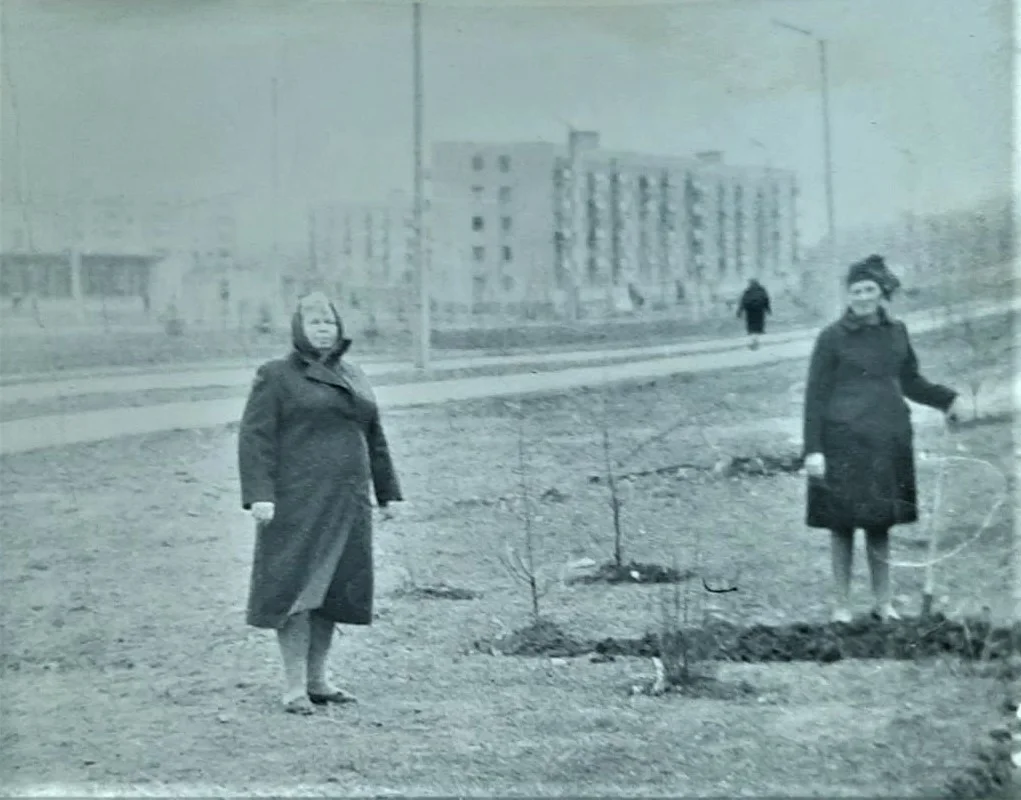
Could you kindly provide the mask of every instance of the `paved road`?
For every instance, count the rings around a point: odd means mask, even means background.
[[[35,402],[83,395],[206,388],[235,388],[241,391],[247,390],[258,361],[212,364],[113,371],[103,374],[88,373],[41,380],[34,376],[26,376],[20,381],[8,377],[0,378],[0,406],[26,402]],[[556,366],[567,367],[624,360],[662,358],[690,353],[713,352],[745,347],[747,340],[743,335],[723,338],[710,338],[659,345],[504,355],[485,355],[462,353],[436,358],[423,378],[436,379],[449,372],[496,367],[523,371],[532,366]],[[400,361],[371,357],[360,363],[371,378],[412,373],[413,365]],[[799,328],[763,336],[763,344],[775,344],[799,340],[814,335],[816,328]],[[908,320],[930,318],[932,312],[917,312],[904,316]]]
[[[201,369],[173,370],[130,374],[91,376],[7,384],[0,386],[0,406],[23,402],[34,402],[71,396],[110,393],[126,393],[159,390],[210,388],[236,388],[244,391],[250,386],[254,371],[259,362],[255,361],[244,365]],[[433,360],[427,377],[431,378],[455,371],[495,367],[524,370],[532,366],[560,365],[564,367],[611,361],[658,358],[689,353],[715,352],[746,347],[747,337],[738,336],[655,346],[543,353],[525,353],[495,356],[466,356]],[[407,374],[415,369],[410,363],[393,361],[358,362],[372,379],[390,375]],[[803,338],[810,333],[808,328],[767,335],[763,341],[767,343],[779,343]]]
[[[490,397],[513,396],[556,392],[573,388],[652,379],[671,375],[743,367],[809,356],[812,344],[811,335],[797,339],[774,343],[757,351],[731,348],[644,359],[602,366],[577,366],[550,372],[426,381],[378,387],[380,405],[386,410]],[[4,455],[91,441],[177,429],[197,429],[223,425],[239,420],[245,397],[235,398],[51,415],[0,423],[0,455]],[[949,324],[930,313],[905,316],[915,333],[938,329]],[[970,316],[977,318],[1021,307],[1021,297],[1006,304],[973,308]]]

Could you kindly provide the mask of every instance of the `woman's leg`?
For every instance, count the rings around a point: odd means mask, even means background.
[[[353,702],[355,697],[331,684],[327,674],[327,661],[334,633],[335,623],[313,611],[310,615],[310,634],[308,656],[307,692],[316,702]]]
[[[876,613],[883,619],[898,619],[899,617],[892,604],[892,594],[890,580],[890,571],[889,558],[890,548],[888,528],[871,528],[866,531],[866,548],[876,609]]]
[[[288,710],[303,713],[312,711],[306,693],[310,638],[310,620],[307,611],[289,617],[285,624],[277,632],[278,642],[281,652],[284,667],[285,679],[284,705]]]
[[[837,529],[831,531],[831,556],[835,593],[832,620],[838,622],[850,622],[852,618],[850,610],[850,584],[853,560],[854,528],[849,529]]]
[[[333,689],[327,677],[327,660],[333,637],[335,625],[333,621],[312,612],[310,616],[310,637],[308,655],[308,661],[309,665],[307,687],[310,693],[321,694],[329,694]]]

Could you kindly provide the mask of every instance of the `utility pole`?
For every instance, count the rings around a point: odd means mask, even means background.
[[[568,125],[568,146],[570,178],[570,210],[571,214],[570,233],[570,271],[569,304],[571,321],[575,321],[581,318],[581,291],[586,258],[586,229],[587,213],[584,206],[585,196],[581,170],[581,160],[578,148],[578,135],[573,125]]]
[[[772,22],[775,26],[789,30],[814,40],[817,45],[819,64],[823,133],[825,196],[828,230],[825,268],[826,273],[825,292],[836,297],[835,311],[839,313],[841,306],[839,280],[835,274],[836,234],[831,122],[829,89],[828,44],[827,40],[806,29],[774,19]]]
[[[270,88],[271,122],[271,198],[270,208],[272,244],[271,245],[271,262],[268,272],[275,278],[276,286],[275,294],[283,310],[285,320],[291,310],[287,307],[295,298],[286,296],[285,281],[286,272],[281,264],[280,243],[280,197],[279,140],[278,78],[280,66],[280,46],[278,40],[275,45]]]
[[[818,46],[821,81],[822,109],[824,136],[825,168],[825,186],[828,232],[831,244],[835,247],[836,243],[836,235],[834,189],[833,185],[834,179],[832,157],[832,139],[828,71],[828,62],[827,43],[825,39],[819,38],[817,42]]]
[[[421,2],[416,1],[413,5],[413,98],[414,102],[413,125],[414,153],[414,194],[413,217],[414,235],[413,254],[417,288],[418,315],[415,336],[415,366],[423,371],[429,367],[431,330],[430,309],[431,301],[428,268],[425,256],[423,213],[424,209],[423,134],[423,98],[421,20]]]

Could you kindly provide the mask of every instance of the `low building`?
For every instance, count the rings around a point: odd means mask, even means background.
[[[143,325],[164,315],[172,303],[185,318],[201,316],[188,307],[190,300],[179,290],[171,289],[182,270],[195,277],[197,271],[207,273],[229,270],[234,261],[236,231],[232,213],[222,205],[167,203],[133,204],[123,199],[102,199],[9,209],[3,216],[0,246],[0,295],[8,304],[7,322],[24,317],[54,316],[77,325],[101,321]]]

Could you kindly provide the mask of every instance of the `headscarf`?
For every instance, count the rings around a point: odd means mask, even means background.
[[[882,257],[874,254],[860,261],[854,263],[849,267],[846,279],[847,286],[866,280],[872,281],[878,285],[884,300],[889,300],[901,284],[898,278],[890,271]]]
[[[334,366],[350,346],[352,340],[344,338],[344,330],[341,318],[332,302],[321,292],[313,292],[300,298],[291,321],[292,344],[296,352],[307,360],[320,362],[328,366]],[[310,342],[304,331],[303,313],[312,310],[320,311],[332,314],[337,323],[337,339],[329,351],[321,352]]]

